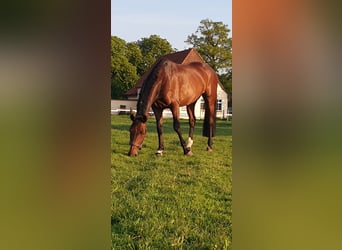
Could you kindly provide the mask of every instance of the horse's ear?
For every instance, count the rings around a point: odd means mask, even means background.
[[[133,113],[130,114],[130,118],[133,122],[135,119],[135,117]]]

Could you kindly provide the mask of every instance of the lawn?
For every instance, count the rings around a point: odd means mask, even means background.
[[[129,129],[131,122],[128,116],[112,116],[111,125],[112,138],[111,143],[112,152],[111,163],[111,182],[112,188],[111,227],[112,249],[232,249],[232,137],[231,122],[224,120],[217,120],[217,134],[214,138],[214,152],[206,152],[206,144],[207,138],[201,136],[202,121],[197,121],[192,150],[194,155],[190,157],[184,155],[177,136],[172,127],[172,120],[164,119],[164,133],[165,153],[160,157],[154,155],[158,145],[155,121],[152,116],[147,122],[147,135],[142,149],[137,157],[128,157],[129,143]],[[188,128],[187,120],[183,120],[181,124],[184,138],[187,138]]]

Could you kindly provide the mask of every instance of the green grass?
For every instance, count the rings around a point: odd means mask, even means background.
[[[129,129],[131,122],[128,116],[112,116],[112,151],[111,164],[112,204],[111,219],[112,249],[231,249],[232,238],[232,138],[231,123],[224,120],[217,120],[217,134],[214,138],[214,152],[206,152],[206,146],[207,138],[201,136],[202,122],[197,121],[192,150],[194,154],[191,158],[184,155],[177,136],[172,127],[172,120],[164,119],[164,134],[165,152],[161,158],[154,155],[158,145],[155,120],[152,116],[148,121],[147,135],[142,149],[137,157],[128,157],[129,144]],[[186,119],[181,124],[184,138],[187,139],[188,127]]]

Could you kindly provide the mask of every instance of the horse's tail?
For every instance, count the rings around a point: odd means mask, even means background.
[[[214,110],[213,114],[210,114],[210,109],[209,104],[207,100],[205,100],[205,115],[204,119],[202,135],[206,137],[209,137],[211,133],[212,138],[213,137],[215,136],[216,128],[216,118],[217,104],[217,100],[215,100],[214,104],[211,105],[214,105]],[[213,118],[213,125],[211,129],[210,127],[210,116],[214,117]]]

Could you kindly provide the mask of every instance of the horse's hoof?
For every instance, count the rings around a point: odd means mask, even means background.
[[[207,150],[208,152],[212,152],[212,148],[208,146],[207,145]]]
[[[193,155],[192,151],[189,151],[184,155],[188,156],[192,156]]]
[[[157,150],[155,153],[156,156],[162,156],[163,155],[163,151],[161,150]]]
[[[193,141],[189,136],[186,146],[186,148],[191,148],[192,144],[193,146]]]

